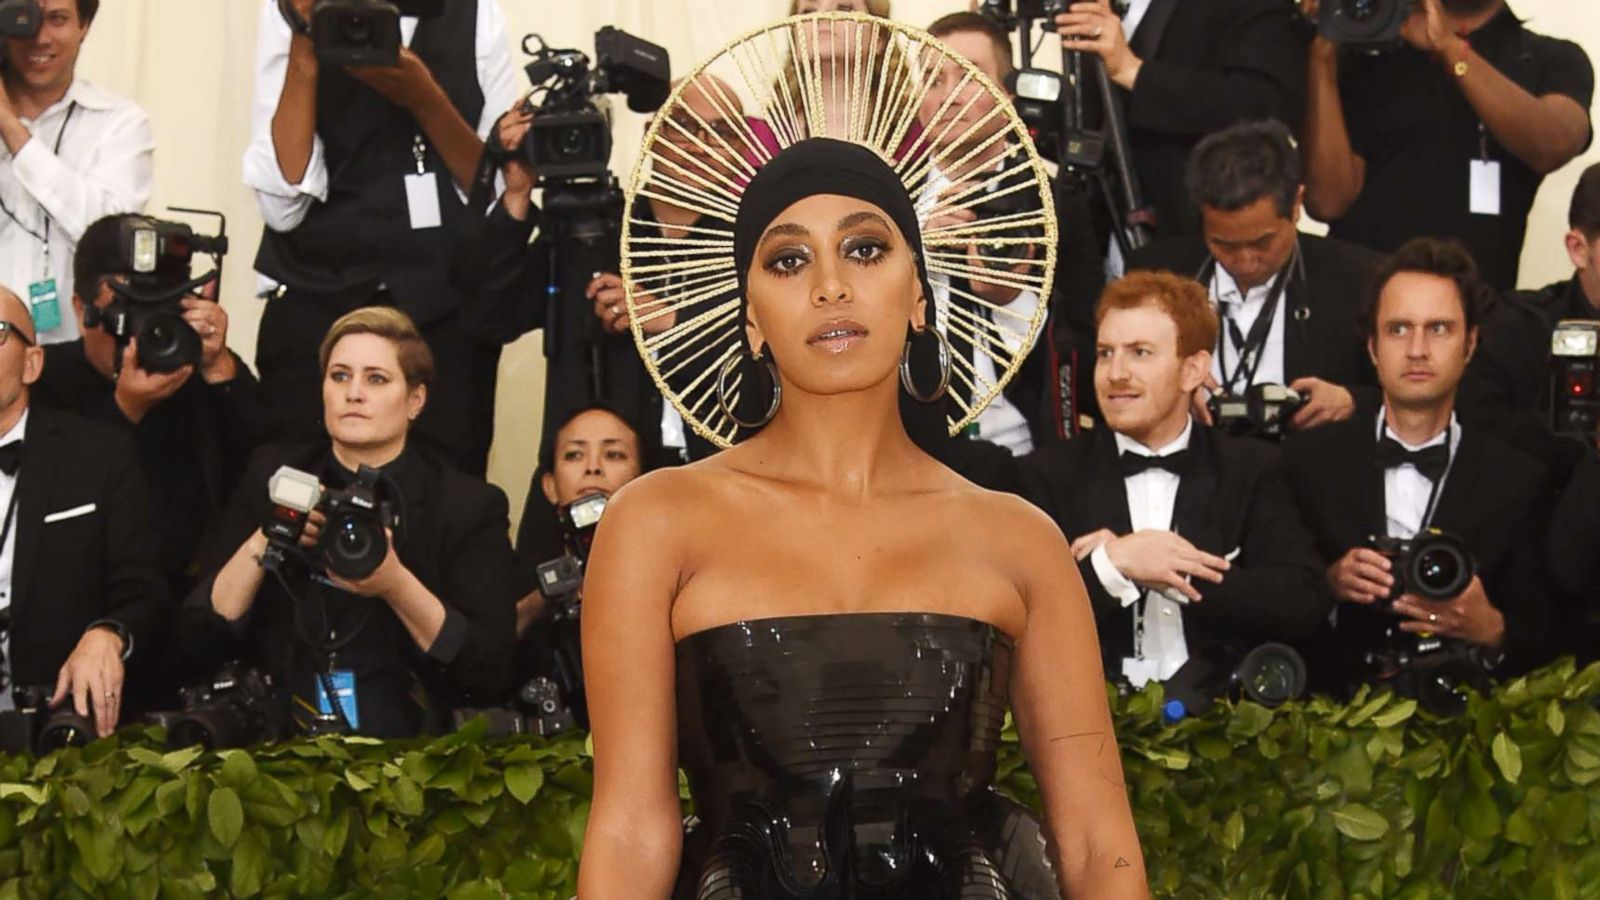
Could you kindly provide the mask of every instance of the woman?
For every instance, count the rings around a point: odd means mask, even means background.
[[[579,875],[584,900],[668,897],[681,870],[680,897],[947,896],[1025,898],[1146,896],[1142,858],[1122,782],[1090,608],[1069,549],[1049,520],[1020,500],[975,489],[915,447],[900,420],[898,391],[936,396],[913,372],[900,374],[903,351],[928,339],[930,291],[913,204],[896,174],[871,149],[815,138],[788,148],[759,172],[742,197],[733,239],[750,351],[760,360],[742,378],[770,365],[774,416],[758,434],[708,460],[642,477],[615,494],[596,539],[585,589],[583,644],[595,756],[595,791]],[[1044,801],[1052,876],[1031,818],[987,789],[1008,697]],[[682,763],[702,824],[686,843],[680,831],[676,770]]]
[[[184,646],[207,670],[240,656],[270,673],[298,728],[334,725],[387,738],[436,731],[469,696],[480,705],[499,701],[511,674],[516,575],[507,535],[507,504],[502,492],[407,445],[410,427],[423,410],[433,373],[433,356],[407,315],[390,308],[365,308],[345,315],[331,327],[320,348],[326,440],[307,445],[263,448],[252,461],[201,559],[213,576],[201,582],[186,605]],[[323,515],[313,512],[298,550],[288,548],[274,578],[267,579],[262,560],[278,555],[260,526],[278,515],[268,493],[269,481],[282,465],[319,477],[325,491],[348,487],[363,466],[380,470],[379,493],[399,514],[382,561],[368,577],[350,581],[325,570],[315,546]]]

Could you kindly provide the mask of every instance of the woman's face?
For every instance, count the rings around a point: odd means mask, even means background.
[[[410,423],[421,411],[425,401],[426,386],[407,387],[401,368],[395,344],[387,338],[372,334],[359,333],[344,336],[332,348],[323,381],[324,425],[334,442],[351,447],[375,447],[403,440]]]
[[[555,460],[553,470],[544,474],[541,485],[547,500],[557,507],[566,506],[583,497],[598,493],[608,497],[641,473],[640,445],[636,434],[623,420],[606,410],[594,409],[579,414],[566,423],[556,434]]]
[[[755,351],[771,350],[785,388],[824,395],[858,391],[895,381],[909,326],[920,330],[925,324],[926,299],[920,286],[915,259],[905,238],[882,210],[864,201],[837,195],[813,195],[794,204],[774,218],[758,242],[748,275],[748,336]]]

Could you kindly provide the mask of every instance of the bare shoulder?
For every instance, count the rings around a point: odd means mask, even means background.
[[[1055,522],[1034,504],[1014,494],[992,491],[969,484],[961,493],[961,501],[970,511],[971,521],[982,526],[983,532],[997,538],[997,546],[1009,550],[1008,555],[1027,557],[1037,553],[1055,550],[1067,551],[1067,544]]]

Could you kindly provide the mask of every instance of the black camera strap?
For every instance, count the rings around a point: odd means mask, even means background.
[[[46,263],[45,277],[49,277],[48,268],[50,225],[50,215],[40,207],[43,220],[42,233],[27,227],[0,197],[0,209],[23,231],[41,243]],[[65,134],[79,104],[75,100],[70,103],[65,117],[53,146],[53,154],[59,157]]]
[[[1219,313],[1226,330],[1219,329],[1217,344],[1217,357],[1224,393],[1238,394],[1252,385],[1265,355],[1265,346],[1276,318],[1278,308],[1285,296],[1290,282],[1298,274],[1303,274],[1298,239],[1294,252],[1288,263],[1275,277],[1262,310],[1257,315],[1247,335],[1242,332],[1237,322],[1221,308],[1228,305],[1218,299]],[[1219,263],[1209,255],[1197,274],[1196,280],[1209,285],[1214,284]],[[1229,341],[1241,351],[1238,363],[1230,373],[1226,352]],[[1249,292],[1241,291],[1241,305]]]

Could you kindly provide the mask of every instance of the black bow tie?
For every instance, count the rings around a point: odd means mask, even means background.
[[[0,446],[0,471],[9,476],[14,476],[20,468],[24,446],[23,441],[19,440]]]
[[[1161,456],[1149,456],[1126,451],[1122,452],[1119,457],[1120,466],[1124,478],[1132,477],[1153,469],[1160,469],[1181,477],[1187,472],[1191,457],[1189,450],[1181,450]]]
[[[1430,446],[1416,451],[1410,451],[1393,438],[1385,437],[1378,442],[1376,454],[1377,463],[1381,468],[1390,469],[1409,464],[1430,481],[1437,483],[1448,467],[1450,455],[1447,443]]]

